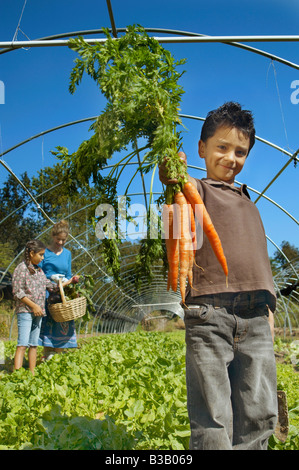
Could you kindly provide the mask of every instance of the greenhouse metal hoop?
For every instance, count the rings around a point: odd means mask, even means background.
[[[73,214],[85,209],[86,207],[86,206],[82,208],[81,208],[73,213],[69,215],[70,218]],[[281,251],[279,247],[270,239],[271,242],[275,245],[277,249]],[[90,263],[95,262],[95,261],[92,256]],[[106,273],[101,269],[105,276],[107,276],[107,273]],[[76,241],[78,241],[78,239],[80,235],[79,234],[76,238]],[[79,243],[80,247],[82,247],[82,243],[80,241]],[[143,194],[141,193],[135,193],[135,195],[138,194]],[[199,169],[203,170],[205,169],[200,168],[196,168]],[[76,256],[81,256],[82,253],[78,255]],[[295,274],[297,275],[296,271],[294,269]],[[285,256],[283,252],[280,252],[284,255],[282,256]],[[131,196],[131,194],[128,194],[128,196]],[[288,262],[289,260],[285,257]],[[48,227],[48,229],[46,231],[50,229]],[[84,266],[83,268],[80,269],[84,269]],[[138,163],[137,161],[136,164]],[[239,182],[238,184],[240,184]]]
[[[149,32],[157,32],[169,34],[178,34],[181,36],[175,37],[155,37],[155,39],[162,43],[198,43],[217,42],[241,48],[279,62],[296,69],[299,70],[299,65],[286,60],[282,58],[258,49],[243,44],[239,44],[238,41],[249,42],[272,42],[299,41],[299,35],[263,36],[208,36],[196,33],[190,33],[183,31],[159,29],[157,28],[145,28]],[[68,45],[68,40],[59,40],[58,38],[69,36],[73,36],[83,34],[95,34],[102,33],[102,30],[94,30],[90,31],[79,31],[41,38],[40,40],[24,41],[0,42],[1,54],[24,47],[33,47],[64,46]],[[298,156],[299,149],[293,154],[262,138],[256,137],[257,139],[289,156],[289,160],[275,178],[261,192],[249,187],[247,188],[259,195],[255,202],[256,202],[262,197],[275,205],[289,216],[294,222],[298,224],[297,220],[282,207],[264,194],[268,188],[285,168],[289,164],[293,161],[298,161]],[[36,199],[54,188],[49,189],[35,197],[31,193],[22,183],[4,161],[0,157],[0,162],[6,169],[18,182],[28,194],[31,200],[27,204],[34,203],[38,209],[49,222],[54,223],[38,203]],[[96,119],[96,117],[82,119],[58,126],[38,134],[15,145],[2,153],[1,157],[18,147],[36,138],[59,129],[76,124]],[[104,276],[109,276],[96,262],[94,258],[78,239],[79,236],[73,237],[70,233],[70,236],[91,259],[90,263],[94,264]],[[298,279],[298,273],[292,264],[276,244],[268,236],[267,238],[281,252],[291,267]],[[85,39],[88,43],[93,44],[106,41],[106,39],[94,39]],[[133,298],[122,292],[125,297],[127,302],[137,306]],[[113,32],[115,38],[118,32],[125,32],[127,28],[121,28],[115,29],[114,25]],[[205,120],[203,118],[181,114],[180,117],[201,120]],[[112,282],[116,288],[122,291],[114,280]],[[89,206],[87,206],[69,215],[70,217],[79,211],[84,209]],[[13,214],[15,210],[0,222],[1,223]],[[202,170],[201,168],[189,165],[190,167]],[[134,193],[147,195],[149,193]],[[111,24],[113,18],[110,13]],[[9,267],[0,280],[1,281]],[[131,162],[138,165],[138,162]]]
[[[252,52],[296,69],[299,70],[299,65],[291,62],[285,59],[268,52],[255,48],[246,44],[241,44],[237,42],[233,41],[218,41],[221,43],[232,46],[236,47]],[[53,40],[68,37],[79,36],[83,36],[93,34],[103,34],[103,29],[94,29],[92,30],[84,30],[65,33],[53,35],[37,39],[37,41]],[[145,32],[151,32],[163,34],[175,34],[184,37],[188,36],[192,38],[193,37],[209,37],[203,34],[178,30],[161,28],[145,28]],[[0,54],[3,54],[24,47],[20,45],[18,41],[13,41],[11,47],[8,46],[4,49],[0,50]],[[115,38],[116,38],[118,32],[126,32],[127,28],[107,28],[110,32],[112,31]],[[263,40],[266,41],[267,36],[262,36]],[[277,36],[277,38],[281,38],[281,36]],[[249,38],[253,38],[250,35]],[[114,20],[112,19],[112,20],[114,24]]]
[[[279,247],[270,239],[271,242],[275,245],[277,249],[281,251]],[[86,207],[86,206],[74,212],[76,213],[80,211],[85,209]],[[90,263],[94,263],[95,261],[92,256],[91,259]],[[107,272],[106,274],[101,268],[102,274],[103,272],[105,276],[107,276]],[[285,256],[283,252],[281,252],[286,259],[288,261],[289,261]],[[81,235],[79,235],[76,237],[76,241],[78,241],[78,237]],[[82,247],[82,243],[80,242],[79,241],[80,247]],[[296,272],[293,267],[293,269],[295,274],[298,276]],[[194,167],[198,169],[204,170],[205,169]],[[143,193],[135,193],[135,195],[141,194]],[[68,216],[70,217],[75,213],[73,213]],[[134,195],[132,194],[128,194],[128,196]],[[82,253],[78,255],[76,256],[81,256],[82,254]],[[46,231],[50,229],[49,227]],[[84,266],[83,268],[80,269],[84,269]],[[138,164],[138,162],[135,163]],[[239,182],[238,184],[240,184]]]

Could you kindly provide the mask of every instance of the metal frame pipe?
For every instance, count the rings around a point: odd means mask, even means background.
[[[131,296],[126,295],[128,298],[126,302],[122,301],[120,306],[119,304],[123,296],[119,296],[119,292],[116,299],[117,291],[123,291],[119,286],[114,283],[114,292],[109,293],[109,299],[113,305],[117,310],[119,316],[121,312],[129,312],[137,302],[137,298],[139,299],[143,298],[143,292],[139,292],[137,296],[129,276],[130,269],[122,272],[122,276],[127,276],[123,286],[127,287],[126,294],[130,291]],[[88,254],[90,262],[84,265],[94,264],[97,268],[97,273],[101,272],[103,277],[107,276],[107,273],[97,263],[99,257],[92,256],[90,250],[91,249],[86,249],[78,238],[89,232],[89,230],[87,230],[75,237],[71,237],[79,246],[82,250],[78,257]],[[97,117],[93,117],[77,121],[53,128],[51,130],[43,132],[24,141],[9,149],[3,153],[3,155],[28,142],[49,132],[66,127],[69,125],[94,119]],[[289,161],[294,160],[298,161],[297,152],[293,155],[276,145],[261,138],[257,137],[258,140],[274,148],[291,157]],[[297,220],[283,208],[262,193],[251,188],[249,186],[248,189],[262,196],[282,210],[298,224]],[[148,286],[145,290],[145,294],[152,293],[156,286],[162,287],[159,274],[155,273],[157,280],[150,290]],[[3,160],[0,160],[1,164],[20,182],[18,178]],[[29,195],[32,201],[39,209],[41,209],[36,200],[28,190],[24,186],[24,188]],[[204,121],[204,118],[186,115],[179,115],[183,118],[190,118]],[[291,268],[297,277],[298,278],[297,272],[292,264],[282,252],[283,255],[289,263]],[[266,238],[280,251],[279,247],[268,237]],[[82,209],[77,210],[68,216],[71,217],[78,212],[86,208],[86,206]],[[105,330],[113,327],[108,322],[105,326]],[[100,298],[104,295],[101,291],[105,287],[100,285]],[[191,166],[204,172],[204,168]],[[53,223],[51,219],[42,211],[44,216]],[[50,230],[48,227],[40,236]],[[130,162],[133,164],[138,164],[138,162]],[[285,314],[285,321],[288,321]],[[114,324],[118,324],[115,319]],[[141,317],[139,312],[138,318]],[[40,197],[40,193],[36,198]],[[128,263],[125,267],[129,267]],[[161,269],[160,265],[157,269]],[[163,286],[165,282],[163,278]],[[134,325],[132,325],[133,330]],[[242,184],[237,182],[235,183]]]
[[[217,36],[183,36],[153,37],[157,42],[166,44],[173,43],[216,43],[257,42],[299,42],[299,35],[253,35],[227,36],[219,35]],[[0,48],[5,49],[41,47],[54,47],[69,46],[69,40],[61,39],[53,39],[51,40],[38,40],[16,41],[0,41]],[[84,41],[91,45],[99,44],[106,42],[106,38],[88,38]],[[112,40],[117,40],[117,38],[112,38]]]
[[[236,42],[229,42],[231,43],[224,42],[223,44],[240,48],[254,53],[270,59],[299,70],[299,65],[291,62],[285,59],[268,52],[264,51],[248,45]],[[103,29],[95,29],[93,30],[83,30],[77,31],[58,34],[45,37],[38,39],[41,40],[50,40],[69,37],[90,35],[93,34],[103,34]],[[199,33],[177,30],[161,28],[145,28],[145,31],[149,32],[170,34],[174,34],[182,36],[186,36],[203,37],[208,35]],[[0,54],[2,54],[15,50],[19,49],[14,42],[14,47],[0,50]],[[116,36],[118,32],[126,32],[126,28],[116,28]],[[111,27],[110,32],[112,31],[115,37],[115,33]]]

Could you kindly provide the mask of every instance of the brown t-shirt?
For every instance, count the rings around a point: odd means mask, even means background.
[[[197,233],[197,239],[202,238],[202,246],[196,251],[196,264],[204,269],[194,266],[193,270],[193,290],[188,284],[186,294],[186,302],[194,303],[198,296],[222,293],[231,293],[257,291],[266,291],[270,309],[274,312],[276,305],[276,297],[267,249],[267,244],[264,229],[259,212],[255,204],[251,201],[245,184],[239,188],[223,182],[210,179],[196,180],[198,189],[221,241],[224,253],[226,257],[228,266],[228,286],[226,286],[226,278],[220,265],[205,234]],[[201,232],[201,227],[197,225],[197,231]]]

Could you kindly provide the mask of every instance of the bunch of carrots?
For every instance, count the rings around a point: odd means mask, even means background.
[[[194,185],[190,182],[185,182],[178,191],[174,193],[173,202],[169,205],[166,197],[166,203],[163,208],[162,217],[164,228],[168,263],[169,267],[168,274],[168,284],[167,289],[171,289],[176,292],[179,280],[182,303],[185,304],[186,279],[192,287],[192,274],[195,261],[195,253],[197,248],[196,241],[196,224],[195,220],[196,216],[202,224],[203,229],[223,270],[226,277],[226,283],[228,278],[228,270],[226,258],[224,254],[221,242],[201,197]]]

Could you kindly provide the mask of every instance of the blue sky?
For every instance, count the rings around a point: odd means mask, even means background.
[[[298,130],[299,104],[291,103],[292,83],[299,79],[299,71],[244,50],[224,44],[164,44],[177,59],[186,57],[187,63],[181,68],[186,71],[180,82],[185,91],[181,106],[181,114],[205,117],[208,111],[229,100],[238,101],[254,114],[257,135],[291,152],[299,148]],[[5,87],[5,103],[0,105],[0,153],[19,142],[44,130],[75,120],[97,115],[104,109],[105,103],[94,84],[89,78],[85,78],[75,94],[71,96],[68,91],[69,77],[76,54],[65,47],[46,47],[16,50],[0,56],[0,79]],[[212,0],[208,2],[199,0],[152,0],[146,3],[135,0],[111,0],[116,26],[121,27],[136,23],[146,27],[173,29],[211,35],[283,35],[298,34],[299,14],[299,2],[295,0]],[[50,35],[74,31],[110,27],[110,23],[106,0],[27,0],[18,35],[18,40],[35,39]],[[56,163],[50,152],[58,145],[66,146],[72,151],[76,150],[81,141],[89,137],[89,124],[81,124],[46,135],[4,156],[5,160],[18,176],[25,171],[32,175],[42,168]],[[254,147],[238,180],[257,190],[262,190],[289,159],[286,155],[258,142]],[[298,246],[298,225],[268,201],[259,200],[258,204],[264,223],[267,235],[279,245],[285,239]],[[298,170],[291,163],[266,194],[298,219]],[[25,0],[0,0],[0,41],[11,41],[15,33]],[[188,130],[184,131],[184,148],[190,165],[203,166],[197,154],[197,145],[202,122],[184,119],[184,123]],[[299,43],[265,42],[250,45],[282,57],[292,62],[299,63]],[[0,186],[7,179],[7,172],[0,166]],[[197,170],[189,170],[192,175],[200,178],[205,176],[204,172]],[[161,186],[156,176],[154,190],[159,191]],[[138,192],[141,188],[137,180],[132,190]],[[270,243],[269,254],[276,250]],[[252,194],[253,201],[257,195]]]

